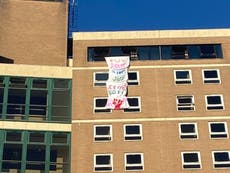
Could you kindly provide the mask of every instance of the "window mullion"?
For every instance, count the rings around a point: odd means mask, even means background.
[[[47,116],[46,118],[47,121],[51,121],[52,112],[51,108],[52,110],[52,92],[54,81],[53,79],[49,79],[48,82],[48,86],[47,101],[47,106],[46,104],[47,108],[47,112],[48,110],[47,114],[48,118]]]
[[[4,94],[3,99],[3,103],[2,107],[3,105],[2,112],[2,119],[6,119],[7,106],[8,98],[8,92],[9,86],[8,88],[9,84],[9,77],[5,77],[4,81],[5,80]]]
[[[29,140],[28,135],[28,131],[23,131],[22,134],[23,132],[22,139],[23,137],[22,141],[23,143],[22,147],[22,151],[21,166],[21,172],[24,173],[26,169],[27,150],[28,138]]]
[[[2,171],[2,167],[3,153],[4,142],[5,136],[5,131],[4,130],[0,130],[0,171]]]
[[[32,79],[30,78],[28,79],[27,80],[27,85],[26,94],[25,109],[25,120],[28,120],[29,119],[29,115],[30,113],[29,114],[30,110],[29,112],[30,106],[30,94],[31,90],[32,86],[31,88],[32,84]]]
[[[51,143],[51,133],[50,132],[46,132],[45,135],[45,143],[46,147],[45,160],[45,173],[48,173],[50,168],[50,151],[51,145],[50,147]]]

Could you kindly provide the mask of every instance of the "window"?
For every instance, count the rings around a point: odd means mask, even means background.
[[[220,74],[218,69],[206,69],[202,71],[203,73],[202,72],[203,78],[203,82],[206,84],[211,84],[220,83]]]
[[[199,169],[201,168],[200,153],[201,152],[183,152],[181,153],[182,161],[182,165],[183,169]]]
[[[128,74],[128,85],[138,85],[139,83],[139,72],[137,71],[129,71]]]
[[[95,125],[94,128],[94,141],[111,141],[112,139],[112,126],[110,125]]]
[[[106,84],[107,79],[108,81],[108,72],[94,72],[94,86],[105,86]]]
[[[190,45],[161,45],[131,46],[124,46],[102,47],[89,47],[88,50],[88,61],[92,62],[93,61],[105,61],[104,57],[109,56],[130,56],[130,60],[132,61],[139,60],[143,61],[144,60],[164,60],[171,59],[175,60],[186,59],[200,59],[209,58],[207,59],[214,58],[223,58],[221,44],[198,44],[192,45],[188,44]]]
[[[13,130],[0,130],[1,142],[0,149],[2,153],[0,157],[1,163],[0,173],[13,172],[50,172],[70,173],[70,140],[65,143],[55,143],[50,140],[44,140],[47,139],[52,139],[53,134],[60,134],[57,139],[60,141],[67,141],[66,138],[70,139],[70,133],[56,132],[46,131],[35,131]],[[22,163],[22,158],[25,160]]]
[[[213,138],[227,138],[228,136],[227,123],[225,122],[209,122],[209,129],[210,137]]]
[[[178,84],[190,84],[192,83],[191,70],[174,70],[174,75],[175,83]]]
[[[108,72],[94,72],[94,86],[106,86],[106,81],[108,80],[109,74]],[[139,73],[136,71],[129,71],[128,74],[128,85],[138,85],[139,83]]]
[[[112,154],[95,154],[94,157],[94,171],[112,171],[113,169],[113,161]]]
[[[201,45],[200,48],[200,57],[203,58],[217,58],[216,49],[215,51],[215,46],[213,45]]]
[[[215,168],[230,168],[230,151],[214,151],[212,152],[212,156],[214,167]]]
[[[98,48],[94,48],[93,54],[95,58],[94,60],[97,61],[102,61],[106,59],[104,57],[110,56],[109,55],[109,51],[110,51],[108,47],[96,47]]]
[[[127,140],[142,140],[142,125],[140,124],[125,124],[124,127],[124,139]]]
[[[179,126],[180,138],[183,139],[196,139],[198,138],[198,134],[197,125],[196,123],[180,123]]]
[[[221,95],[207,95],[206,97],[205,95],[206,101],[206,109],[209,110],[223,110],[224,108],[223,100],[223,96]]]
[[[177,110],[180,111],[191,111],[195,110],[194,97],[192,96],[177,96]]]
[[[140,97],[128,97],[127,100],[128,98],[129,108],[124,109],[124,112],[140,112],[141,111],[140,107],[141,109],[140,102]]]
[[[186,46],[180,45],[175,45],[177,46],[172,46],[171,57],[173,59],[186,59],[190,58],[188,56],[188,52]]]
[[[144,170],[144,162],[143,153],[125,153],[125,170]]]
[[[107,102],[107,98],[94,98],[94,113],[100,113],[107,112],[111,112],[111,110],[110,109],[106,109],[105,107]]]

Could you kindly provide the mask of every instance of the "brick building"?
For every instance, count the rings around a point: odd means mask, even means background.
[[[229,136],[230,92],[228,78],[230,70],[230,29],[224,29],[141,31],[103,32],[74,32],[73,37],[73,59],[67,59],[68,21],[68,3],[64,1],[34,1],[0,0],[0,7],[0,141],[0,173],[67,173],[114,172],[118,173],[131,171],[136,172],[151,173],[155,172],[174,173],[192,172],[227,173],[230,169],[230,145]],[[129,107],[121,110],[112,110],[105,107],[108,96],[106,85],[110,71],[104,57],[128,56],[130,60],[128,71],[128,91],[127,96]]]

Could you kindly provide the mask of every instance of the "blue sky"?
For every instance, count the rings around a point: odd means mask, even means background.
[[[177,29],[194,29],[217,28],[230,28],[230,0],[159,0],[161,1],[153,0],[78,0],[77,31],[111,31],[134,30],[154,30]]]

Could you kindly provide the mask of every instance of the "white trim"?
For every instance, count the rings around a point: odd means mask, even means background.
[[[142,141],[143,140],[142,125],[143,124],[124,124],[123,127],[124,136],[124,141]],[[139,126],[139,129],[140,133],[138,134],[126,134],[126,127],[129,126]],[[128,139],[126,140],[125,138],[127,137],[139,137],[142,139]]]
[[[229,137],[228,133],[227,122],[219,122],[215,121],[217,122],[208,122],[209,132],[210,139],[223,139],[224,138],[225,139]],[[212,132],[211,129],[211,124],[219,124],[222,123],[223,124],[225,128],[225,132]],[[213,135],[225,135],[226,133],[227,137],[214,137],[214,138],[210,136]]]
[[[112,125],[94,125],[93,130],[94,128],[94,142],[107,142],[112,141]],[[96,128],[99,127],[109,127],[109,134],[107,135],[97,135],[96,132]],[[95,138],[101,138],[99,137],[103,138],[107,138],[106,137],[110,138],[110,140],[95,140]]]
[[[229,169],[230,167],[225,167],[215,168],[215,164],[229,164],[230,166],[230,161],[220,161],[216,162],[215,159],[215,154],[213,153],[224,153],[222,152],[228,153],[229,158],[230,156],[230,151],[212,151],[213,168],[216,169]]]
[[[224,110],[225,109],[224,105],[224,101],[223,96],[222,94],[213,94],[209,95],[205,95],[205,99],[206,109],[208,111],[213,111]],[[221,103],[219,104],[208,104],[208,99],[207,98],[210,97],[220,97]],[[217,106],[221,106],[224,108],[222,109],[208,109],[208,107],[216,107]]]
[[[113,154],[94,154],[94,168],[94,172],[112,172],[113,170],[113,158]],[[110,162],[112,163],[108,164],[102,165],[97,166],[96,161],[96,157],[99,156],[110,156]],[[103,170],[97,171],[95,169],[98,167],[103,167],[101,168],[106,167],[111,167],[112,169],[112,170],[108,171],[108,170],[101,171]]]
[[[96,74],[107,74],[109,77],[109,72],[107,71],[97,71],[93,72],[93,86],[96,87],[105,87],[106,85],[106,81],[108,80],[102,80],[100,81],[96,80]],[[135,82],[139,84],[135,85],[128,85],[131,86],[136,86],[140,85],[139,71],[128,71],[128,75],[131,73],[136,73],[137,78],[136,80],[132,80],[128,79],[127,82],[127,83],[131,82]],[[96,83],[99,84],[103,84],[101,85],[95,85]]]
[[[201,159],[200,152],[198,151],[183,151],[185,152],[181,152],[182,169],[185,170],[187,170],[190,169],[188,170],[193,169],[201,169],[202,168]],[[198,158],[198,161],[196,162],[189,162],[185,163],[184,160],[184,154],[197,154]],[[200,165],[200,168],[184,168],[184,164],[185,166],[188,165]]]
[[[202,69],[202,74],[203,84],[221,84],[220,74],[220,70],[218,69]],[[204,73],[207,71],[216,71],[217,73],[217,78],[205,78],[205,77]],[[208,81],[214,81],[212,80],[220,81],[216,83],[212,83]],[[208,83],[205,82],[206,80],[207,82]]]
[[[176,101],[177,111],[189,111],[195,111],[195,105],[194,96],[192,95],[177,95],[176,97]],[[183,100],[183,96],[186,100],[186,98],[191,98],[191,103],[180,103],[179,100],[180,99],[182,98]],[[185,110],[179,110],[179,108],[185,108],[185,109]],[[189,110],[189,108],[194,108],[190,110]],[[188,107],[188,110],[186,110],[186,107],[187,109]],[[179,98],[180,96],[181,98]],[[181,104],[183,105],[180,105]]]
[[[105,74],[109,75],[110,74],[106,71],[101,72],[103,71],[95,71],[97,72],[93,72],[93,86],[95,87],[99,87],[106,86],[106,83],[107,79],[105,80],[96,80],[96,75],[99,74],[103,74],[107,75]],[[101,85],[95,85],[97,84],[103,84]]]
[[[179,70],[174,70],[174,81],[175,85],[187,85],[192,84],[192,73],[190,69],[185,69],[181,70],[177,69]],[[177,79],[176,73],[178,72],[188,72],[189,78],[185,79]],[[183,83],[176,83],[178,82],[185,82]]]
[[[107,108],[103,107],[97,107],[96,104],[96,100],[99,99],[106,99],[107,101],[107,97],[94,97],[94,104],[92,105],[94,105],[93,109],[93,113],[96,114],[103,113],[111,113],[112,111],[110,108],[109,112],[105,111],[106,112],[95,112],[96,108],[97,110],[107,110]]]
[[[141,97],[139,96],[128,96],[127,99],[128,100],[133,98],[138,100],[138,105],[137,106],[133,106],[129,105],[128,109],[127,107],[126,110],[133,109],[139,109],[139,111],[125,111],[125,109],[123,109],[123,112],[126,113],[141,112]]]
[[[178,126],[179,124],[179,129],[180,139],[182,140],[194,140],[198,139],[198,131],[197,124],[197,123],[190,122],[192,123],[190,123],[186,122],[184,123],[179,123]],[[194,133],[183,133],[181,127],[181,125],[194,125],[195,131]],[[196,135],[197,137],[195,138],[184,138],[182,139],[181,136],[190,136],[191,135]]]
[[[230,120],[230,116],[209,116],[205,117],[199,116],[201,117],[173,117],[167,118],[169,117],[155,118],[137,118],[119,119],[99,119],[77,120],[72,120],[72,123],[105,123],[122,122],[155,122],[172,121],[198,121],[215,120]],[[145,116],[148,117],[148,115]],[[151,116],[150,114],[149,116]]]
[[[125,169],[124,167],[125,171],[143,171],[144,169],[144,154],[142,153],[125,153],[124,155]],[[127,161],[127,156],[129,156],[130,155],[140,155],[141,157],[141,163],[137,164],[128,164]],[[143,169],[128,170],[125,168],[129,166],[142,166]]]

